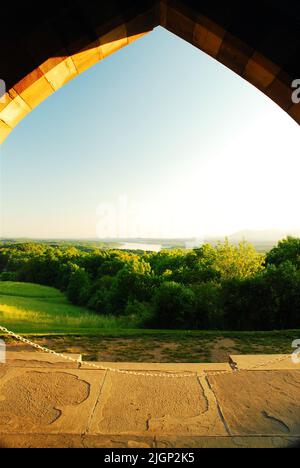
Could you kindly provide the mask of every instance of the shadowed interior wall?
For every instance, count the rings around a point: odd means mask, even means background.
[[[292,102],[292,82],[300,77],[300,2],[293,0],[284,3],[267,0],[251,0],[243,2],[235,0],[222,1],[216,0],[83,0],[54,1],[46,7],[30,0],[18,6],[13,14],[9,5],[1,6],[3,19],[0,34],[1,45],[0,56],[0,78],[6,82],[7,92],[0,102],[0,142],[4,141],[11,131],[31,110],[73,78],[101,60],[153,30],[156,26],[160,25],[211,56],[252,84],[275,102],[300,124],[300,106]]]

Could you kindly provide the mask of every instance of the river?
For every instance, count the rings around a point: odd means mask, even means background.
[[[153,252],[160,252],[162,249],[162,245],[158,244],[137,243],[124,243],[118,248],[121,250],[139,250]]]

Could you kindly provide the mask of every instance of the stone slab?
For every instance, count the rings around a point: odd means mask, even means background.
[[[147,449],[156,448],[155,437],[148,437],[137,435],[119,435],[87,435],[83,436],[83,442],[85,448],[90,448],[94,449],[101,448],[113,448],[136,449]]]
[[[13,129],[6,124],[6,123],[1,120],[1,116],[0,119],[0,145],[5,140],[12,130]]]
[[[154,372],[193,373],[198,374],[203,372],[224,371],[232,372],[232,369],[229,363],[161,363],[132,363],[98,362],[92,363],[101,367],[108,368],[116,369],[133,371]],[[85,369],[91,368],[84,362],[80,364],[80,368]]]
[[[226,429],[220,416],[215,398],[208,385],[205,377],[192,376],[187,378],[145,377],[109,373],[106,379],[91,422],[89,433],[97,435],[122,434],[139,434],[143,436],[156,436],[160,434],[207,435],[213,433],[219,436],[228,436]]]
[[[70,357],[74,359],[78,362],[69,361],[57,356],[41,352],[29,352],[7,351],[6,356],[6,362],[8,366],[13,367],[25,367],[29,368],[44,367],[69,368],[79,368],[79,362],[81,359],[81,354],[65,354],[66,357]]]
[[[175,364],[109,363],[110,367],[132,370],[163,372],[190,372],[189,376],[179,378],[155,377],[140,375],[136,376],[81,368],[77,369],[65,369],[50,363],[44,367],[29,367],[6,365],[0,366],[0,447],[44,447],[131,448],[188,448],[241,447],[289,447],[300,443],[300,370],[289,369],[252,371],[245,369],[237,372],[230,371],[214,376],[206,369],[225,371],[224,365]],[[23,363],[28,362],[31,366],[40,353],[16,352]],[[245,356],[249,359],[258,357]],[[27,362],[27,354],[31,357]]]
[[[218,402],[220,412],[228,430],[228,434],[232,436],[267,436],[300,437],[300,371],[242,371],[237,373],[215,376],[208,376],[207,379]]]
[[[0,448],[77,448],[114,448],[133,449],[144,448],[173,449],[180,448],[184,449],[207,448],[292,448],[299,445],[299,439],[292,437],[187,437],[159,437],[156,439],[138,437],[114,436],[109,437],[99,436],[60,435],[30,434],[25,435],[15,434],[0,434]]]
[[[269,370],[300,370],[300,364],[295,364],[292,360],[291,355],[282,355],[276,354],[278,355],[231,355],[229,358],[230,362],[235,364],[239,370],[256,370],[260,371]]]
[[[96,373],[91,371],[81,370],[39,368],[39,369],[22,368],[3,366],[0,370],[0,434],[16,433],[21,434],[33,434],[37,433],[50,434],[82,434],[86,432],[103,384],[105,373],[100,371]]]
[[[0,449],[7,448],[12,449],[41,449],[48,448],[46,449],[62,448],[69,449],[74,448],[76,449],[85,448],[85,446],[81,435],[69,435],[61,434],[57,435],[35,434],[0,434]]]
[[[193,449],[198,448],[202,449],[223,448],[225,449],[230,448],[283,448],[293,448],[299,444],[299,438],[295,437],[272,437],[259,437],[255,436],[251,437],[229,437],[231,436],[223,437],[218,437],[213,436],[209,437],[158,437],[156,440],[156,447],[159,449]]]
[[[8,127],[13,128],[31,111],[31,109],[20,96],[16,95],[14,99],[0,112],[0,120],[8,126]]]

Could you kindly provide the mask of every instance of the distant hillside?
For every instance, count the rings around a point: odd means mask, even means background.
[[[244,239],[250,242],[254,243],[258,242],[267,243],[276,243],[282,239],[288,236],[300,237],[300,230],[293,230],[292,232],[276,230],[265,230],[261,231],[249,230],[243,230],[245,231],[240,231],[228,236],[228,239],[233,242],[239,241]]]
[[[46,240],[28,239],[0,239],[0,243],[4,244],[17,243],[40,243],[55,247],[75,247],[80,250],[89,252],[95,249],[101,249],[105,250],[114,249],[124,249],[124,247],[129,250],[147,250],[151,251],[154,244],[163,249],[185,248],[190,249],[200,247],[203,243],[208,243],[215,245],[219,242],[224,242],[226,237],[232,244],[236,244],[244,240],[253,244],[258,251],[262,252],[266,252],[270,250],[281,240],[289,236],[300,237],[300,229],[295,229],[290,232],[282,230],[270,229],[268,230],[241,230],[229,235],[215,236],[210,236],[203,238],[128,238],[121,239],[119,238],[99,239],[62,239],[56,240],[50,239]],[[128,246],[123,244],[129,244]]]
[[[253,244],[256,249],[260,252],[265,253],[272,249],[281,240],[288,236],[299,237],[300,239],[300,230],[295,229],[290,232],[287,231],[271,229],[269,230],[261,230],[263,231],[255,230],[242,230],[227,236],[205,238],[205,242],[215,245],[219,242],[224,242],[225,237],[233,244],[236,244],[244,240]]]

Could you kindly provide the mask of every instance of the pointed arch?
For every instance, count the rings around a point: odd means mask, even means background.
[[[53,2],[48,12],[31,1],[19,7],[15,16],[17,27],[12,30],[10,21],[1,29],[0,38],[2,46],[0,51],[1,77],[6,83],[7,91],[0,101],[0,142],[3,142],[16,125],[40,103],[78,75],[116,51],[130,44],[160,25],[206,53],[239,75],[260,90],[300,124],[300,105],[292,102],[292,82],[300,76],[300,30],[299,26],[300,8],[298,3],[288,7],[278,7],[268,0],[252,0],[247,9],[245,2],[202,0],[104,0],[100,2],[95,0]],[[3,18],[8,7],[3,6]]]

